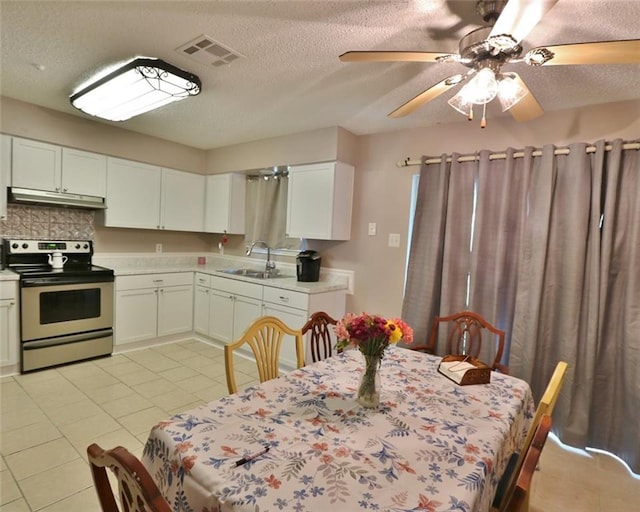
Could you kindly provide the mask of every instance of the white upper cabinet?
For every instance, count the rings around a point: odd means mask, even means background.
[[[72,193],[102,197],[106,197],[107,156],[69,148],[62,148],[62,191]]]
[[[161,229],[202,232],[204,228],[205,194],[205,176],[201,175],[162,168],[162,193],[160,223]]]
[[[206,176],[205,216],[204,225],[204,231],[214,233],[244,234],[245,228],[245,198],[246,178],[244,174],[230,173]]]
[[[160,229],[161,168],[156,166],[109,157],[108,164],[107,194],[106,198],[107,208],[104,214],[104,225],[111,227],[118,227],[156,229]]]
[[[165,169],[152,165],[108,157],[107,208],[104,214],[104,226],[115,227],[175,230],[180,231],[203,231],[205,186],[205,176],[169,169]]]
[[[290,167],[288,189],[286,237],[330,240],[350,240],[353,193],[354,167],[341,162],[324,163],[294,166]]]
[[[107,156],[63,147],[47,143],[14,137],[12,141],[12,187],[85,195],[99,197],[104,197],[106,190],[106,178]]]
[[[61,192],[62,158],[62,148],[56,145],[19,138],[13,138],[12,145],[12,183],[14,187]]]
[[[11,158],[11,137],[0,133],[0,216],[0,220],[5,220],[7,215],[7,193],[6,188],[10,186]]]

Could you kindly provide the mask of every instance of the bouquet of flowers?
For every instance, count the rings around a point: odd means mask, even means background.
[[[350,347],[357,347],[364,355],[382,358],[386,347],[401,341],[408,344],[413,341],[413,329],[399,318],[386,319],[380,316],[363,313],[359,315],[348,313],[337,324],[334,329],[337,337],[336,349],[340,350]]]
[[[388,320],[380,316],[363,313],[359,315],[351,313],[340,319],[334,329],[337,337],[336,347],[338,351],[350,347],[356,347],[365,357],[365,366],[358,389],[357,400],[362,406],[373,408],[379,405],[380,399],[378,370],[385,350],[390,344],[395,344],[401,341],[408,343],[413,342],[413,329],[400,319],[396,318]]]

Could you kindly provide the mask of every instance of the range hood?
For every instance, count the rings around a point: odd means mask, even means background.
[[[21,204],[34,204],[55,206],[90,209],[106,209],[104,198],[94,196],[64,193],[12,187],[9,192],[9,202]]]

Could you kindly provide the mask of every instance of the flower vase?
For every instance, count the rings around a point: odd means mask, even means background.
[[[367,408],[375,408],[379,406],[380,402],[380,377],[378,370],[381,363],[381,356],[364,355],[365,363],[365,367],[361,377],[357,397],[357,401],[363,406]]]

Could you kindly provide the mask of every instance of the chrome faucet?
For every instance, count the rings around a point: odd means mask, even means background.
[[[265,247],[267,251],[267,257],[265,270],[265,274],[268,276],[274,273],[276,267],[276,263],[271,260],[271,249],[267,242],[261,240],[257,240],[252,243],[246,252],[247,256],[251,255],[254,248],[257,244],[259,244]]]

